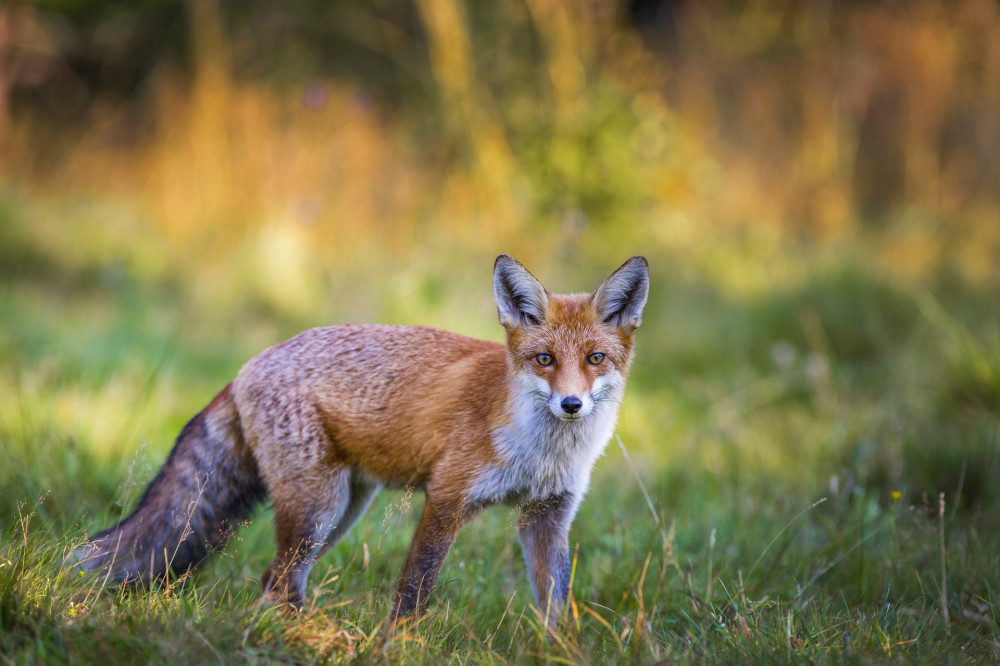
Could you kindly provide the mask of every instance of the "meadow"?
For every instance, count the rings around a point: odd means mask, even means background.
[[[164,458],[178,430],[253,353],[294,333],[298,326],[259,307],[224,309],[197,305],[168,287],[150,287],[113,268],[55,276],[8,268],[3,290],[2,511],[6,517],[0,554],[3,659],[14,663],[81,661],[219,662],[270,661],[554,662],[812,660],[992,661],[997,658],[998,506],[1000,380],[994,291],[933,292],[866,270],[858,259],[786,252],[798,276],[782,288],[742,299],[728,298],[678,256],[653,255],[653,289],[619,430],[598,467],[573,531],[574,595],[580,620],[551,643],[541,638],[509,510],[494,508],[464,530],[447,562],[431,612],[384,643],[383,624],[421,501],[420,495],[386,491],[345,540],[316,566],[307,612],[290,618],[255,606],[261,573],[274,552],[270,516],[261,510],[229,546],[194,574],[144,593],[125,594],[74,574],[60,563],[68,547],[126,513]],[[423,323],[499,339],[489,288],[489,257],[474,266],[425,268],[417,288],[373,298],[373,320]],[[542,275],[562,288],[596,284],[606,265]],[[388,293],[396,277],[390,269],[365,284]],[[310,323],[341,321],[332,288],[325,309],[334,313]],[[26,214],[8,199],[4,215]]]
[[[420,40],[393,33],[392,16],[349,12],[348,18],[394,45],[391,69],[405,72],[403,89],[319,76],[281,85],[243,75],[249,47],[213,2],[186,4],[193,35],[191,71],[163,68],[126,100],[100,96],[76,119],[12,112],[0,165],[0,659],[5,663],[986,663],[1000,661],[1000,289],[995,112],[998,69],[996,4],[969,0],[957,11],[926,1],[914,12],[854,6],[841,17],[791,14],[767,2],[675,17],[678,38],[665,58],[601,11],[538,0],[489,8],[443,0],[413,3]],[[257,605],[261,574],[275,552],[270,508],[261,508],[205,566],[150,590],[128,593],[63,565],[68,550],[129,512],[184,425],[254,354],[308,327],[351,321],[426,325],[501,341],[490,285],[493,260],[500,251],[515,255],[553,291],[589,291],[632,253],[648,256],[653,283],[617,432],[598,464],[571,533],[575,618],[547,641],[534,608],[510,509],[493,507],[464,529],[448,557],[429,612],[387,636],[385,619],[422,502],[420,492],[384,491],[348,536],[314,567],[306,610],[291,615]],[[887,89],[907,111],[898,125],[858,109],[862,87],[874,109]],[[946,35],[937,50],[923,48],[931,34]],[[886,176],[885,154],[903,166]]]

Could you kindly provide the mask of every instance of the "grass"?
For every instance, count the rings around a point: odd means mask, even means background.
[[[229,546],[197,572],[148,591],[127,593],[65,569],[60,561],[71,546],[129,511],[182,426],[251,355],[307,326],[354,318],[435,325],[498,338],[489,297],[489,265],[398,267],[376,257],[355,296],[342,287],[350,276],[333,274],[318,310],[306,316],[275,312],[262,301],[192,296],[192,291],[84,253],[70,266],[25,233],[26,208],[7,202],[4,253],[22,260],[5,264],[0,301],[0,660],[11,663],[70,662],[227,663],[231,662],[534,663],[815,661],[820,662],[979,662],[1000,660],[997,591],[1000,587],[1000,419],[997,390],[995,289],[945,281],[901,282],[869,268],[856,252],[785,251],[769,282],[748,288],[723,276],[712,259],[652,246],[653,291],[618,432],[598,466],[571,535],[577,620],[551,641],[542,637],[508,508],[495,507],[466,528],[448,558],[430,612],[387,637],[384,623],[422,497],[384,492],[357,527],[314,568],[306,612],[291,616],[258,606],[259,576],[275,551],[269,510],[259,511]],[[597,257],[582,266],[560,258],[537,272],[559,288],[588,284],[614,266],[619,257]],[[240,294],[240,283],[221,283],[220,292]]]

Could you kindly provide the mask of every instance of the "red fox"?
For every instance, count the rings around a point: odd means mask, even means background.
[[[642,256],[631,257],[591,294],[553,295],[514,258],[501,254],[494,264],[493,288],[500,321],[506,330],[506,346],[421,326],[343,325],[308,330],[255,356],[181,432],[167,460],[129,517],[80,546],[70,557],[82,570],[99,572],[118,583],[143,585],[173,572],[181,574],[223,544],[236,525],[267,496],[273,501],[278,552],[261,579],[265,599],[302,606],[311,565],[350,530],[381,486],[421,488],[427,496],[390,614],[390,627],[403,615],[424,610],[443,562],[460,528],[483,508],[500,503],[520,507],[518,530],[534,596],[548,627],[557,622],[568,598],[570,571],[568,536],[571,522],[588,487],[592,466],[612,435],[648,293],[648,263]]]

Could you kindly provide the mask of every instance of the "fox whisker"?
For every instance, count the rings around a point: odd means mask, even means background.
[[[614,387],[608,386],[600,389],[592,394],[592,399],[595,403],[606,402],[611,402],[617,404],[621,404],[622,401],[620,396],[615,395]]]

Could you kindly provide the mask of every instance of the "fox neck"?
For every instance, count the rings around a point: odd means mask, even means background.
[[[555,416],[537,391],[529,376],[514,374],[511,379],[511,391],[508,401],[508,421],[492,431],[492,445],[498,461],[481,472],[473,489],[473,499],[482,502],[519,502],[544,498],[568,492],[579,498],[586,492],[593,463],[603,451],[615,428],[618,408],[624,389],[624,378],[618,374],[610,384],[611,388],[587,416],[575,421],[566,421]]]

